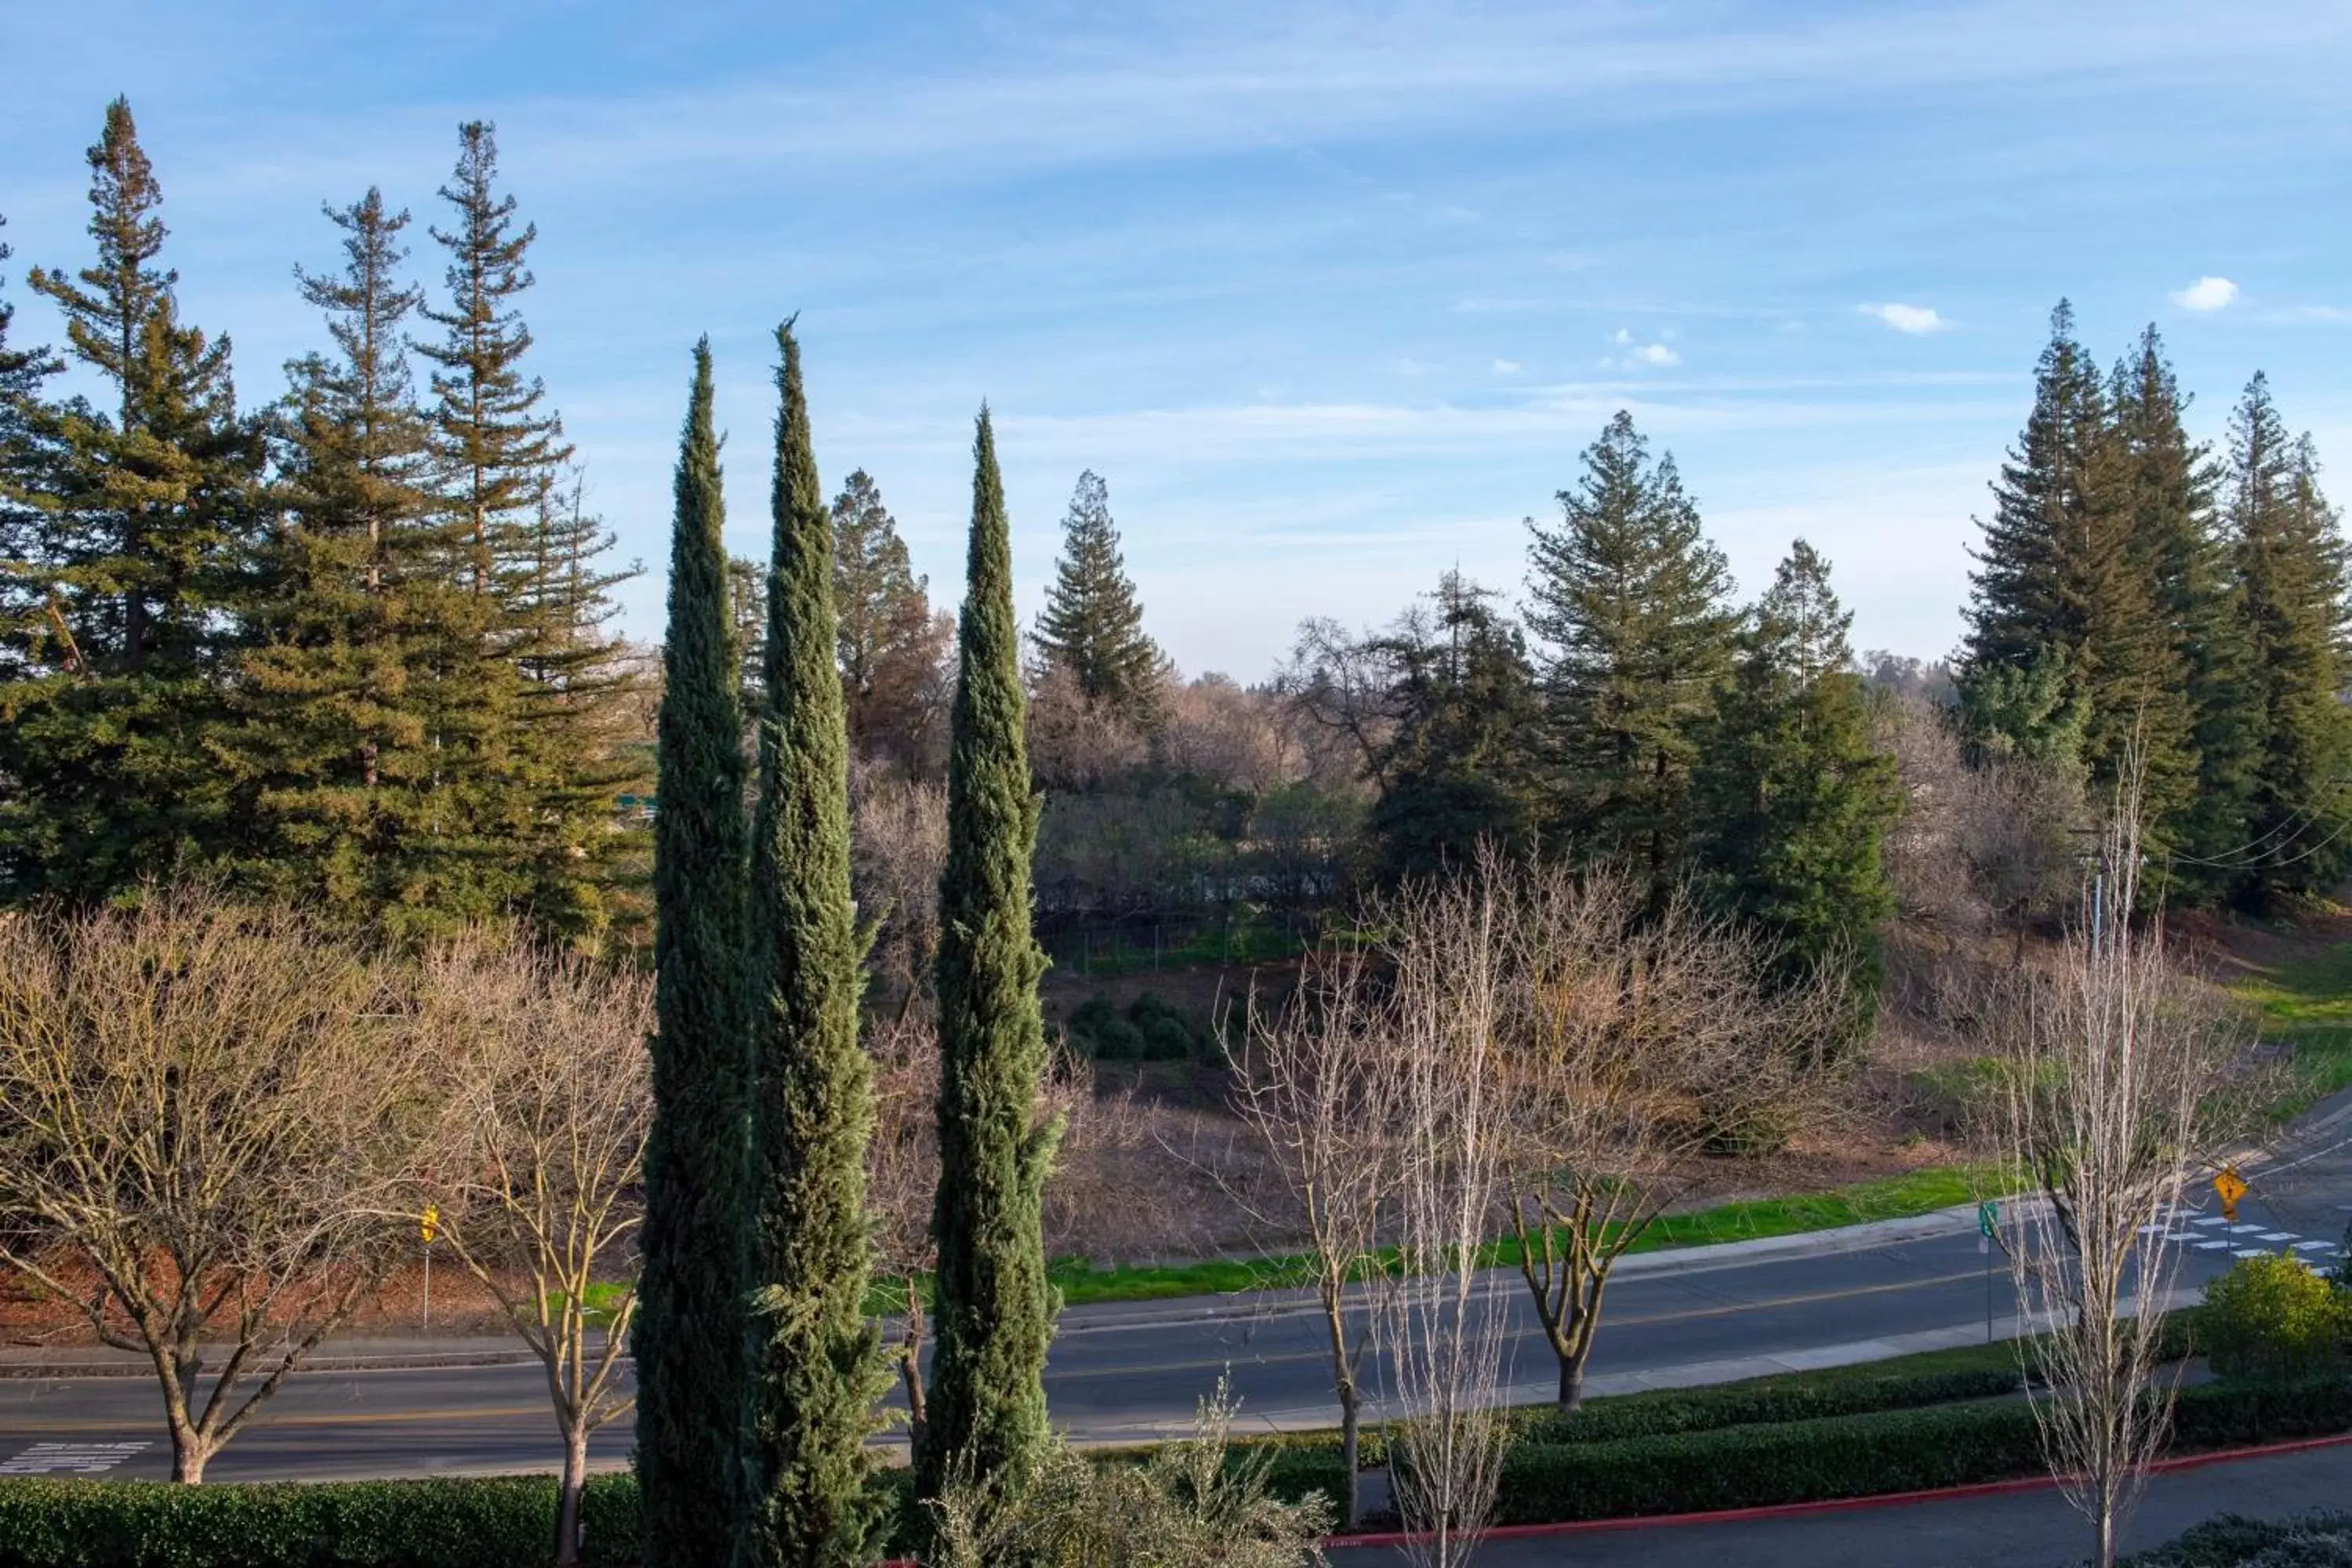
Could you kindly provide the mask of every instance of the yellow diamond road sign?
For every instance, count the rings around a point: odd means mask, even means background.
[[[420,1229],[423,1241],[428,1245],[437,1238],[439,1216],[437,1205],[427,1204],[420,1217]]]
[[[2225,1218],[2234,1222],[2236,1218],[2236,1208],[2239,1202],[2248,1192],[2247,1184],[2233,1168],[2226,1168],[2213,1178],[2213,1188],[2221,1204]]]

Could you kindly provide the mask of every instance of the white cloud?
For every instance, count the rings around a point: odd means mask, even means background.
[[[1899,331],[1915,335],[1927,334],[1947,330],[1953,324],[1932,308],[1899,302],[1889,302],[1857,306],[1861,313],[1875,318]]]
[[[2236,300],[2240,292],[2239,287],[2229,279],[2205,275],[2185,289],[2173,292],[2170,296],[2172,302],[2182,309],[2197,311],[2215,311],[2225,308]]]
[[[1523,368],[1518,362],[1496,357],[1493,362],[1493,370],[1495,374],[1502,375],[1513,375],[1518,374]]]
[[[1635,349],[1628,357],[1631,362],[1643,365],[1665,367],[1675,366],[1681,363],[1681,355],[1662,342],[1654,342]]]

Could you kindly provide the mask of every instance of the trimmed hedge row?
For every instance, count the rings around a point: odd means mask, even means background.
[[[2125,1568],[2352,1568],[2352,1513],[2314,1512],[2282,1521],[2259,1521],[2230,1514],[2196,1526],[2167,1545],[2126,1560]]]
[[[1624,1396],[1595,1402],[1570,1415],[1549,1410],[1529,1417],[1517,1434],[1520,1442],[1538,1446],[1592,1444],[1755,1425],[1778,1424],[1922,1407],[1998,1397],[2023,1391],[2024,1379],[2014,1361],[2010,1365],[1957,1368],[1941,1372],[1797,1381],[1776,1377],[1745,1384]]]
[[[551,1559],[558,1489],[551,1476],[322,1483],[258,1483],[184,1487],[151,1483],[26,1478],[0,1480],[0,1564],[7,1568],[528,1568]],[[625,1473],[591,1478],[583,1502],[584,1557],[591,1568],[632,1568],[639,1560],[640,1519],[635,1479]],[[876,1476],[900,1539],[909,1535],[914,1510],[909,1472],[895,1468]]]
[[[1949,1487],[2035,1474],[2043,1461],[2032,1410],[2015,1398],[1597,1443],[1518,1446],[1505,1456],[1497,1522],[1539,1522],[1747,1507]],[[2205,1385],[2181,1390],[2174,1414],[2174,1447],[2184,1452],[2352,1431],[2352,1381],[2332,1378],[2297,1384]]]

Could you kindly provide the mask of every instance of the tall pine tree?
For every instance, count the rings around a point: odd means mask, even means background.
[[[1025,753],[1020,637],[1013,613],[1009,529],[990,420],[984,407],[978,423],[966,598],[959,626],[960,675],[952,709],[948,808],[949,850],[941,882],[937,987],[941,1072],[938,1116],[940,1170],[936,1205],[935,1347],[928,1395],[926,1443],[917,1458],[918,1495],[932,1498],[959,1471],[982,1483],[1020,1483],[1048,1434],[1042,1375],[1058,1298],[1046,1279],[1039,1205],[1057,1133],[1036,1123],[1036,1103],[1046,1055],[1036,987],[1045,963],[1033,936],[1031,876],[1039,811]]]
[[[1529,742],[1540,726],[1540,700],[1520,633],[1492,605],[1494,595],[1451,571],[1441,581],[1429,613],[1416,611],[1367,647],[1391,672],[1385,707],[1393,722],[1371,762],[1381,790],[1367,821],[1382,878],[1390,880],[1436,876],[1471,868],[1483,843],[1515,851],[1533,841],[1539,806],[1537,760]]]
[[[236,821],[230,773],[217,759],[230,725],[226,695],[237,662],[250,563],[265,521],[258,490],[264,458],[262,425],[237,413],[228,344],[179,321],[173,273],[156,265],[167,232],[157,212],[163,197],[125,100],[110,104],[100,141],[89,151],[95,262],[72,276],[36,268],[27,281],[65,316],[72,355],[114,391],[111,414],[78,401],[51,418],[42,505],[23,532],[29,552],[7,597],[37,616],[19,637],[9,680],[0,688],[0,774],[13,786],[0,804],[0,881],[19,894],[101,897],[156,875],[210,868],[223,854]]]
[[[461,126],[459,161],[440,194],[452,209],[452,226],[430,231],[448,254],[446,306],[423,309],[442,337],[415,346],[433,365],[435,446],[458,546],[449,566],[477,602],[471,652],[438,681],[447,700],[436,721],[451,799],[451,833],[489,882],[477,895],[552,934],[579,941],[595,935],[610,914],[604,900],[613,796],[632,776],[615,759],[601,701],[625,683],[600,626],[611,612],[604,592],[616,579],[596,564],[609,540],[600,524],[558,495],[560,474],[572,455],[541,381],[525,371],[533,340],[518,303],[535,280],[527,261],[536,226],[516,226],[516,198],[499,192],[495,127],[473,121]]]
[[[706,1568],[730,1560],[740,1492],[739,1440],[747,1332],[745,1289],[748,1034],[745,916],[747,844],[737,649],[730,615],[718,435],[713,426],[711,360],[707,339],[698,345],[677,477],[664,690],[658,722],[659,802],[655,823],[656,1034],[651,1044],[655,1118],[646,1156],[640,1305],[632,1340],[637,1374],[636,1467],[642,1499],[644,1562],[651,1568]]]
[[[422,295],[398,279],[407,214],[389,212],[373,188],[356,204],[327,214],[341,232],[345,263],[339,274],[298,274],[304,300],[325,312],[335,352],[296,361],[278,456],[280,525],[263,553],[253,638],[232,701],[240,721],[234,744],[246,825],[236,868],[245,884],[269,894],[314,900],[344,920],[399,937],[427,935],[482,911],[439,907],[436,893],[446,884],[437,794],[443,761],[432,746],[435,672],[464,653],[470,610],[446,574],[450,537],[431,484],[430,428],[415,402],[401,332]]]
[[[1653,464],[1628,413],[1620,412],[1584,455],[1584,474],[1577,489],[1559,492],[1564,518],[1556,529],[1531,522],[1528,626],[1549,648],[1546,701],[1559,790],[1551,827],[1573,854],[1633,861],[1662,889],[1681,857],[1695,726],[1710,710],[1716,689],[1728,672],[1738,618],[1725,604],[1732,584],[1724,557],[1705,539],[1697,509],[1685,492],[1671,455]]]
[[[2173,893],[2203,900],[2226,892],[2227,874],[2206,863],[2244,842],[2252,731],[2248,721],[2248,646],[2243,611],[2216,503],[2214,467],[2206,447],[2189,439],[2183,420],[2191,399],[2181,391],[2153,325],[2111,373],[2109,395],[2126,538],[2150,584],[2157,615],[2170,645],[2172,668],[2182,677],[2190,728],[2182,749],[2195,759],[2194,787],[2181,792],[2170,819],[2159,825],[2162,837],[2182,852],[2170,882]]]
[[[34,498],[39,489],[47,415],[41,394],[45,382],[63,366],[47,348],[11,347],[8,337],[14,323],[14,306],[0,295],[0,563],[33,561],[38,518]],[[25,663],[45,608],[29,574],[0,564],[0,689],[36,671]],[[0,263],[13,255],[5,240],[0,240]],[[6,886],[0,882],[0,898],[6,897]]]
[[[2346,769],[2352,764],[2352,722],[2342,701],[2347,626],[2346,551],[2335,511],[2318,489],[2316,457],[2308,437],[2292,439],[2259,373],[2246,389],[2231,420],[2228,508],[2250,646],[2248,683],[2255,733],[2247,801],[2246,840],[2237,854],[2223,858],[2246,867],[2242,896],[2260,905],[2311,897],[2331,887],[2352,857],[2346,845],[2352,805]]]
[[[1142,628],[1143,608],[1125,571],[1119,536],[1109,510],[1107,482],[1089,469],[1079,477],[1066,519],[1064,547],[1034,637],[1045,658],[1067,669],[1085,700],[1147,729],[1159,716],[1163,656]]]
[[[1842,965],[1849,978],[1849,1039],[1866,1034],[1873,1017],[1880,964],[1880,931],[1894,910],[1893,891],[1880,853],[1885,834],[1899,812],[1902,798],[1893,760],[1873,748],[1863,679],[1852,668],[1850,621],[1830,585],[1828,563],[1801,539],[1782,563],[1744,634],[1737,668],[1708,728],[1693,792],[1701,876],[1727,913],[1753,925],[1780,947],[1782,979],[1800,984],[1826,965]]]
[[[782,359],[759,772],[751,882],[752,1076],[750,1278],[755,1306],[747,1356],[745,1450],[749,1491],[738,1563],[749,1568],[862,1568],[874,1558],[878,1518],[866,1485],[873,1406],[888,1382],[876,1331],[864,1316],[872,1251],[864,1205],[866,1149],[875,1116],[869,1065],[858,1036],[862,952],[852,912],[846,736],[836,643],[832,527],[818,483],[797,343],[789,321],[777,331]]]
[[[927,580],[913,572],[906,544],[872,478],[860,469],[851,474],[831,507],[835,554],[835,595],[840,613],[838,658],[847,707],[847,726],[854,756],[887,758],[909,772],[919,765],[929,745],[944,630],[929,606]]]
[[[2083,719],[2083,763],[2095,788],[2110,791],[2136,764],[2155,837],[2159,837],[2194,789],[2194,727],[2176,642],[2160,616],[2155,571],[2160,550],[2136,531],[2135,459],[2109,420],[2105,380],[2074,335],[2072,308],[2063,300],[2052,315],[2052,334],[2037,368],[2035,401],[2021,436],[1993,488],[1996,500],[1972,582],[1968,645],[1962,673],[1963,702],[1981,715],[1988,707],[1979,689],[1990,680],[2014,682],[2038,669],[2063,669],[2068,698],[2080,703]]]

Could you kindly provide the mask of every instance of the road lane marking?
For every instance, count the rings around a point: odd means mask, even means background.
[[[57,1474],[97,1475],[106,1473],[152,1445],[147,1440],[93,1443],[37,1442],[0,1465],[0,1476],[35,1476]]]

